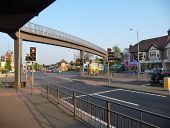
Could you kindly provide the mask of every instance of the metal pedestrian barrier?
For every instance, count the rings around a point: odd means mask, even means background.
[[[119,103],[118,102],[114,102],[108,101],[96,95],[87,94],[80,92],[61,86],[51,83],[44,83],[46,84],[42,84],[41,93],[44,96],[54,103],[59,104],[65,108],[72,113],[76,117],[87,123],[93,127],[98,128],[161,128],[168,128],[170,125],[170,117],[155,113],[137,108]]]

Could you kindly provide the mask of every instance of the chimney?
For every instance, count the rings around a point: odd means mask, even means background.
[[[166,32],[168,32],[168,40],[170,40],[170,29]]]
[[[170,36],[170,29],[166,32],[168,32],[168,36]]]

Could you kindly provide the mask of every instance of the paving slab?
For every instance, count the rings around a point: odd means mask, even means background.
[[[89,128],[89,125],[88,125],[81,121],[77,119],[72,115],[66,112],[58,106],[55,105],[45,98],[40,95],[40,91],[39,88],[34,88],[33,91],[33,95],[31,95],[31,91],[30,88],[22,89],[19,92],[12,88],[0,88],[0,127],[3,128]]]

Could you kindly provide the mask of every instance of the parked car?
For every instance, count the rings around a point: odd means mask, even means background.
[[[55,68],[55,69],[52,70],[52,73],[60,73],[61,71]]]
[[[170,72],[154,72],[156,73],[152,73],[150,78],[149,82],[151,86],[159,86],[163,87],[164,83],[164,78],[166,77],[170,77]]]
[[[55,68],[49,68],[48,70],[47,68],[47,73],[60,73],[61,71]]]
[[[47,73],[52,73],[53,69],[49,68],[48,70],[47,68]]]

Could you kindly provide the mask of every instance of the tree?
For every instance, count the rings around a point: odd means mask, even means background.
[[[74,66],[74,62],[72,60],[70,63],[71,66]]]
[[[12,62],[11,59],[6,59],[5,68],[6,69],[9,71],[13,70],[12,69],[11,62]]]
[[[84,58],[86,61],[90,61],[93,57],[93,55],[89,53],[84,53]]]
[[[0,70],[1,68],[1,61],[0,63]]]
[[[34,62],[34,70],[38,71],[40,69],[41,65],[36,62],[35,64]]]
[[[90,61],[93,57],[93,54],[84,52],[84,58],[86,61]],[[80,53],[78,52],[76,53],[74,53],[74,61],[76,62],[77,59],[80,59]]]
[[[96,61],[100,61],[100,58],[96,56],[94,60]]]
[[[118,46],[114,46],[112,49],[115,54],[115,58],[118,59],[113,62],[116,64],[120,64],[121,63],[120,58],[121,60],[121,50]]]

